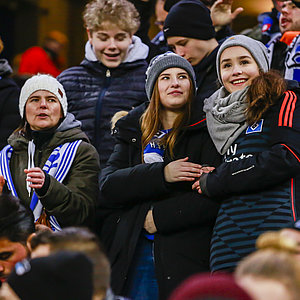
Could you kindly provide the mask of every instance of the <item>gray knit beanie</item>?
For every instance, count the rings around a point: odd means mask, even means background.
[[[221,79],[220,68],[220,59],[221,55],[225,49],[235,46],[239,46],[243,47],[248,50],[256,62],[260,70],[264,72],[268,72],[270,68],[268,57],[267,49],[264,45],[264,44],[259,41],[253,39],[249,37],[242,35],[235,35],[230,37],[225,41],[223,42],[218,51],[216,59],[217,72],[218,78],[221,84],[223,85],[223,83]]]
[[[187,72],[190,77],[193,84],[194,90],[196,94],[196,83],[195,74],[192,66],[187,60],[180,56],[170,51],[159,55],[155,57],[151,60],[146,73],[146,80],[145,87],[147,96],[150,101],[151,99],[152,93],[157,79],[160,74],[165,70],[171,68],[182,68]]]
[[[66,116],[67,112],[67,100],[65,91],[62,85],[55,78],[50,75],[42,74],[37,75],[33,76],[26,81],[21,90],[19,101],[19,113],[23,119],[24,113],[24,108],[29,97],[33,93],[39,90],[44,90],[48,91],[52,93],[57,97],[60,102],[63,111],[63,115]]]

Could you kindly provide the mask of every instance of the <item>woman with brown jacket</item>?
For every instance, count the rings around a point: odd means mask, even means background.
[[[33,211],[36,221],[41,222],[41,218],[45,217],[50,223],[53,230],[58,230],[64,226],[90,224],[94,211],[98,188],[99,159],[96,150],[89,142],[87,137],[80,128],[80,122],[76,120],[73,115],[67,112],[67,99],[62,85],[53,77],[49,75],[36,75],[26,81],[21,91],[19,102],[19,109],[22,120],[20,127],[9,137],[9,144],[0,152],[0,172],[4,177],[10,190],[30,207]]]

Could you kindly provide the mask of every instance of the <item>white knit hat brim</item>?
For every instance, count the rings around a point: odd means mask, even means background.
[[[50,92],[55,95],[60,102],[65,117],[67,113],[67,105],[68,107],[65,91],[62,85],[55,78],[50,75],[42,74],[38,74],[28,79],[22,87],[19,99],[19,111],[22,118],[24,117],[24,109],[27,101],[30,96],[35,92],[39,90],[45,90]]]

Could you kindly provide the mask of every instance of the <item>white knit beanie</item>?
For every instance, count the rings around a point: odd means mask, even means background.
[[[68,107],[65,91],[62,85],[55,78],[50,75],[42,74],[38,74],[28,79],[22,87],[19,99],[19,111],[22,119],[24,115],[24,108],[29,97],[36,91],[40,90],[44,90],[48,91],[52,93],[57,97],[61,104],[64,116],[66,116],[67,112],[67,105]]]

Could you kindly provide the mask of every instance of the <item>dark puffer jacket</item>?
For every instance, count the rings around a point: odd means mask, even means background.
[[[18,109],[19,96],[20,90],[16,83],[9,76],[12,72],[12,70],[8,63],[6,59],[1,59],[0,62],[0,150],[7,144],[7,139],[12,132],[12,131],[16,129],[20,122],[19,107]]]
[[[64,86],[67,96],[69,106],[67,110],[74,114],[76,118],[82,122],[82,129],[88,136],[92,143],[96,148],[99,154],[101,167],[104,167],[113,149],[114,144],[114,140],[111,134],[111,119],[116,112],[122,110],[128,111],[147,100],[144,88],[145,82],[145,73],[147,66],[146,58],[148,53],[148,47],[140,42],[139,38],[133,36],[133,46],[128,53],[127,58],[117,68],[109,69],[98,61],[88,41],[86,47],[86,56],[79,66],[72,67],[61,73],[57,78]]]

